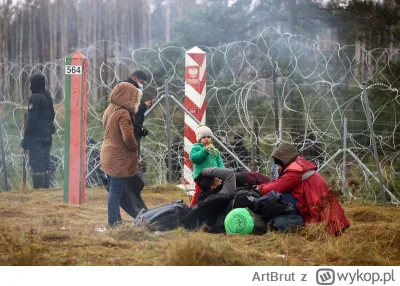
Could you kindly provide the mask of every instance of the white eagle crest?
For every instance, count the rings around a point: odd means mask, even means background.
[[[192,78],[196,77],[198,73],[198,69],[196,68],[189,68],[188,72],[191,78]]]

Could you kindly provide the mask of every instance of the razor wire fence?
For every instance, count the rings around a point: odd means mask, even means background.
[[[271,153],[281,141],[295,144],[301,154],[323,167],[321,171],[335,190],[340,191],[343,183],[353,199],[361,199],[380,203],[381,197],[378,184],[360,162],[374,174],[377,172],[362,94],[362,84],[364,76],[370,101],[370,106],[384,184],[393,195],[389,201],[398,205],[400,196],[400,178],[399,81],[399,50],[384,48],[365,50],[357,46],[345,46],[329,41],[316,41],[299,35],[283,34],[272,28],[268,28],[255,37],[247,40],[234,42],[218,47],[199,46],[207,55],[207,99],[206,122],[216,137],[254,171],[271,174]],[[148,82],[143,91],[144,99],[155,101],[164,95],[165,79],[168,75],[169,93],[182,103],[185,95],[185,48],[170,45],[159,49],[142,48],[133,50],[110,41],[99,41],[79,51],[89,59],[88,87],[87,162],[87,174],[98,164],[103,134],[101,120],[109,93],[118,81],[128,78],[134,69],[141,69],[149,75]],[[9,188],[20,189],[25,175],[30,186],[29,168],[26,156],[20,146],[29,92],[29,75],[36,70],[41,70],[47,79],[48,87],[54,99],[56,114],[56,132],[53,136],[52,163],[54,171],[53,187],[63,187],[64,145],[64,83],[65,59],[51,62],[20,66],[11,63],[0,63],[0,114],[4,145]],[[145,125],[151,133],[141,141],[141,168],[148,184],[159,184],[167,179],[166,109],[163,101],[146,118]],[[171,102],[170,107],[172,165],[174,183],[183,183],[183,144],[184,112]],[[336,154],[343,148],[343,116],[348,118],[347,135],[348,141],[347,146],[360,160],[347,155],[346,166],[346,181],[342,181],[343,157]],[[87,180],[87,187],[101,186],[102,171],[97,168]],[[226,152],[222,152],[225,166],[241,171],[240,166]],[[4,191],[5,185],[1,176],[0,189]],[[4,163],[0,161],[0,168],[4,168]]]

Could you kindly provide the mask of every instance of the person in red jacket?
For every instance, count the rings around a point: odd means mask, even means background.
[[[329,233],[337,235],[349,227],[349,222],[345,216],[342,208],[325,179],[316,171],[317,167],[313,162],[306,160],[298,155],[296,148],[292,144],[282,143],[277,148],[272,155],[275,163],[278,167],[279,176],[276,180],[257,186],[263,196],[274,190],[281,193],[289,193],[297,200],[296,205],[306,225],[313,222],[326,222]]]

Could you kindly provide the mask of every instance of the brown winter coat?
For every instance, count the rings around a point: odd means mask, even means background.
[[[133,118],[138,109],[142,95],[142,92],[129,83],[121,82],[111,92],[111,103],[105,111],[103,117],[104,138],[100,156],[101,162],[101,169],[107,174],[113,177],[121,178],[135,176],[139,168],[138,151],[138,145],[135,139],[133,125],[131,118]],[[124,108],[115,111],[119,106]]]

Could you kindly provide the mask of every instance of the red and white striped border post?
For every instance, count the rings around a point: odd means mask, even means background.
[[[184,105],[187,110],[190,111],[193,116],[203,124],[205,124],[206,112],[206,53],[197,47],[194,47],[187,51],[185,57],[185,98]],[[190,151],[194,143],[196,143],[196,139],[195,130],[198,125],[189,115],[185,114],[184,121],[184,185],[186,189],[194,190],[193,169],[193,165],[189,158]]]
[[[65,71],[66,75],[65,82],[65,134],[64,175],[64,202],[71,204],[85,204],[86,168],[86,141],[87,97],[87,83],[88,61],[80,52],[74,52],[66,57],[66,64]]]

